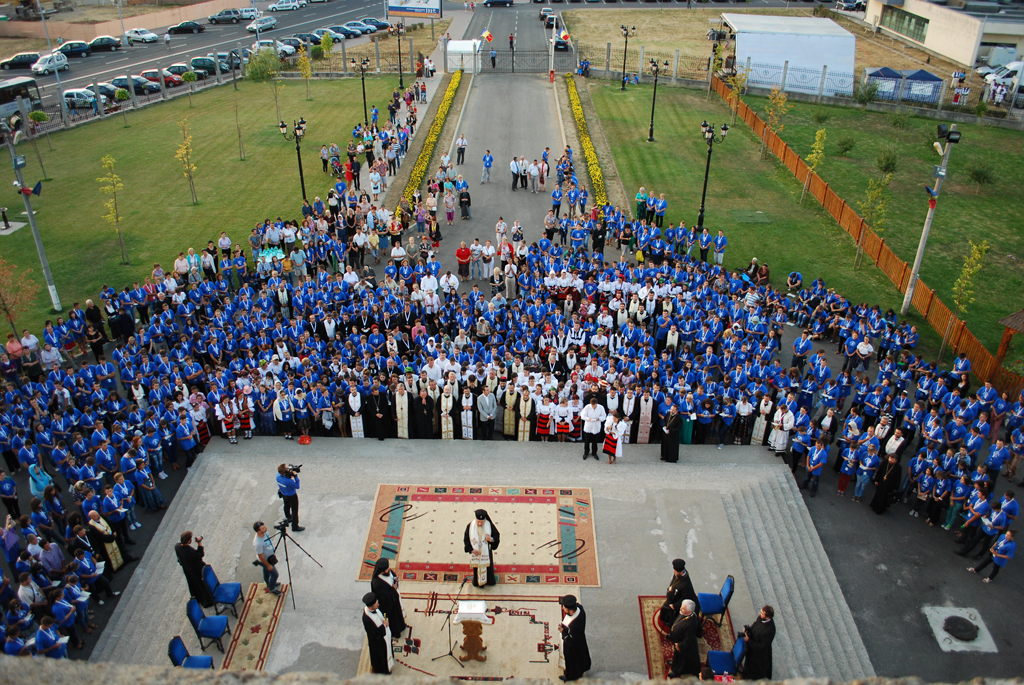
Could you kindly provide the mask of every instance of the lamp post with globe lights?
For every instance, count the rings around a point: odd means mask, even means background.
[[[654,88],[652,98],[652,106],[648,142],[653,144],[654,140],[654,118],[658,79],[659,75],[666,72],[669,65],[667,59],[663,64],[659,64],[656,59],[650,59],[650,70],[654,77]]]
[[[293,132],[289,135],[287,124],[283,121],[280,122],[279,129],[284,138],[289,141],[294,140],[296,149],[299,173],[303,199],[307,200],[303,171],[301,153],[301,141],[306,131],[306,122],[304,118],[299,118],[301,119],[293,124]]]
[[[702,230],[705,213],[705,204],[709,173],[713,147],[716,143],[722,143],[726,138],[729,128],[727,124],[723,124],[720,129],[721,135],[716,137],[714,123],[709,124],[706,120],[701,123],[701,134],[707,145],[707,159],[700,207],[698,217],[697,229],[698,233]]]
[[[628,27],[621,24],[620,29],[625,41],[624,47],[621,91],[626,91],[626,66],[628,43],[629,38],[635,36],[637,32],[636,27]]]

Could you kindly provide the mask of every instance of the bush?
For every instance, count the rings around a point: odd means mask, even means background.
[[[319,45],[314,45],[311,50],[311,56],[314,61],[320,61],[324,58],[324,53],[323,48]]]
[[[853,100],[864,107],[877,99],[878,84],[872,81],[865,85],[858,85],[855,87]]]
[[[983,117],[987,115],[988,111],[988,106],[986,102],[980,99],[974,109],[975,115],[979,117]]]
[[[830,112],[823,108],[818,108],[813,112],[812,117],[815,122],[819,128],[823,126],[827,121],[830,117]]]
[[[895,145],[890,143],[883,146],[876,159],[876,166],[883,175],[895,174],[898,168],[899,160],[899,156]]]
[[[814,8],[812,13],[814,17],[834,18],[834,13],[827,5],[823,4],[817,4]]]
[[[994,182],[995,176],[992,168],[988,163],[977,161],[973,161],[966,166],[965,170],[970,181],[976,185],[976,194],[980,194],[982,185],[987,185]]]
[[[839,155],[844,156],[854,148],[856,144],[856,140],[851,136],[847,135],[842,137],[837,140],[836,145]]]
[[[901,130],[905,129],[909,122],[912,115],[908,112],[902,112],[899,111],[895,112],[891,112],[887,114],[887,118],[890,124],[895,128]]]

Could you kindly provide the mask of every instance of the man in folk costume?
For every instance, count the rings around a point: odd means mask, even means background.
[[[622,457],[623,447],[623,439],[626,429],[626,424],[620,420],[618,410],[609,414],[608,418],[605,425],[605,438],[603,451],[609,458],[608,464],[614,464],[618,457]]]
[[[359,394],[357,386],[353,383],[351,386],[351,391],[346,400],[348,407],[348,412],[350,420],[350,431],[353,438],[365,438],[363,416],[363,397]]]
[[[367,637],[367,642],[373,674],[390,674],[394,664],[394,658],[391,633],[388,620],[380,610],[379,603],[374,593],[370,592],[364,595],[362,599],[365,606],[363,613],[362,621]]]
[[[222,435],[228,438],[230,444],[237,444],[236,431],[237,411],[237,407],[233,398],[229,395],[225,394],[221,399],[220,403],[216,407],[216,415],[221,425]]]
[[[536,412],[534,399],[524,385],[519,394],[519,400],[516,407],[516,413],[518,421],[517,436],[517,441],[530,441],[531,437],[535,430]]]
[[[588,402],[581,412],[581,418],[583,422],[582,434],[584,443],[584,460],[591,456],[598,460],[598,445],[600,441],[603,426],[607,417],[604,407],[600,404],[597,394],[591,394]]]
[[[411,425],[411,437],[415,439],[434,439],[434,421],[436,413],[433,399],[429,396],[427,387],[421,387],[417,398],[413,400],[411,412],[412,416]]]
[[[236,399],[236,403],[238,411],[238,420],[239,428],[243,433],[243,437],[247,440],[252,438],[253,432],[253,419],[255,412],[255,404],[253,396],[253,389],[251,385],[246,385]]]
[[[399,439],[410,439],[410,420],[412,413],[412,404],[411,397],[404,383],[398,382],[392,402],[392,409],[393,419],[396,425],[396,434]]]
[[[450,385],[446,385],[443,394],[439,397],[438,410],[441,434],[441,439],[448,440],[454,439],[455,431],[455,420],[453,414],[458,411],[455,398],[452,394],[452,389]]]
[[[393,636],[399,637],[407,626],[405,619],[401,596],[398,590],[399,582],[397,576],[390,567],[390,561],[386,558],[380,558],[375,562],[371,588],[379,603],[379,608],[388,620],[389,626]]]
[[[627,444],[635,441],[635,437],[637,433],[637,428],[634,422],[634,414],[638,409],[638,400],[633,391],[631,386],[622,398],[620,411],[623,417],[623,423],[625,423],[625,430],[623,436],[623,440]]]
[[[642,397],[636,402],[637,406],[634,410],[633,428],[635,435],[632,441],[638,444],[647,444],[657,440],[652,440],[652,430],[653,422],[656,416],[656,403],[651,394],[649,387],[644,387]]]
[[[682,602],[689,599],[695,604],[695,612],[699,615],[699,602],[690,577],[685,569],[685,560],[678,558],[672,561],[673,573],[666,594],[666,599],[659,612],[659,618],[666,628],[673,626],[680,613]]]
[[[473,584],[478,587],[496,584],[494,569],[494,560],[492,552],[496,550],[500,543],[500,535],[498,530],[491,520],[487,511],[480,508],[474,512],[474,521],[467,525],[464,536],[464,550],[471,555],[470,565],[474,570]]]
[[[500,412],[502,424],[502,433],[505,439],[515,439],[517,432],[516,408],[519,401],[519,394],[514,384],[510,382],[504,384],[504,389],[499,397]]]
[[[769,437],[770,446],[775,452],[777,457],[785,453],[788,448],[789,435],[795,422],[795,418],[787,403],[780,402],[772,420],[772,431]]]
[[[459,405],[460,409],[461,438],[465,440],[474,440],[474,422],[476,415],[476,398],[472,393],[471,389],[468,385],[463,388],[463,395],[461,396]]]
[[[575,681],[582,677],[584,673],[590,669],[592,664],[586,637],[586,613],[574,595],[566,595],[560,599],[562,619],[558,627],[562,637],[561,651],[564,673],[559,679],[564,682]]]

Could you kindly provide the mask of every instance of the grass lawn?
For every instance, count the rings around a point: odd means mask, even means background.
[[[707,31],[723,12],[769,15],[812,16],[812,6],[786,8],[745,8],[729,5],[704,9],[677,9],[645,8],[593,11],[574,10],[562,12],[570,34],[583,45],[597,49],[602,56],[599,67],[603,68],[603,57],[606,43],[612,43],[612,62],[621,65],[623,42],[619,26],[636,26],[637,35],[629,41],[631,48],[645,47],[645,52],[670,59],[677,48],[681,56],[710,57],[712,44],[706,37]],[[922,51],[885,36],[874,36],[865,28],[839,15],[834,19],[857,37],[855,68],[858,75],[866,68],[888,66],[895,69],[925,68],[945,79],[954,69],[954,63],[938,58],[929,56]]]
[[[801,186],[777,160],[759,161],[759,143],[742,123],[732,128],[725,143],[714,146],[707,194],[705,224],[714,233],[722,229],[729,241],[725,264],[730,269],[744,268],[753,256],[770,267],[774,284],[784,284],[787,273],[800,270],[807,282],[819,276],[854,302],[867,302],[898,310],[902,297],[881,271],[870,265],[854,271],[855,244],[827,213],[810,200],[802,207],[798,204]],[[590,90],[628,196],[633,197],[640,186],[665,194],[669,204],[668,221],[696,224],[708,149],[700,134],[700,124],[704,119],[719,126],[729,117],[728,109],[717,96],[705,101],[705,95],[696,91],[663,87],[659,89],[654,144],[646,143],[652,88],[639,85],[622,94],[614,84],[590,81]],[[921,347],[929,353],[937,352],[939,339],[918,316],[907,317],[921,331]],[[766,219],[770,223],[750,223],[751,218]]]
[[[1024,135],[1018,130],[959,124],[963,137],[951,153],[947,177],[941,191],[920,276],[948,306],[953,307],[952,286],[958,277],[971,240],[987,239],[992,248],[976,281],[976,300],[963,318],[980,341],[995,352],[1003,331],[997,320],[1023,307],[1021,293],[1024,287],[1024,232],[1017,212],[1024,201]],[[893,127],[886,115],[852,108],[828,107],[826,161],[818,172],[843,199],[856,208],[856,201],[863,198],[869,178],[880,176],[874,163],[882,146],[894,145],[899,152],[899,168],[893,179],[885,229],[879,234],[901,259],[913,263],[927,209],[926,185],[933,185],[932,168],[941,161],[934,149],[936,119],[912,118],[903,131]],[[799,155],[808,155],[818,126],[812,118],[817,106],[799,102],[784,120],[782,136]],[[994,171],[995,182],[978,192],[964,170],[973,163],[988,163]],[[856,147],[844,157],[839,156],[834,142],[846,136],[856,139]],[[746,98],[746,102],[763,116],[767,99]],[[745,126],[737,126],[737,131],[750,132]]]
[[[178,253],[192,246],[198,251],[223,231],[242,245],[256,223],[268,217],[301,218],[301,197],[294,144],[281,139],[274,102],[269,86],[241,82],[236,96],[247,161],[240,161],[235,123],[236,92],[228,85],[193,95],[192,110],[187,97],[128,113],[130,128],[124,129],[121,116],[51,135],[55,151],[49,153],[44,139],[39,143],[51,181],[45,183],[43,193],[32,201],[63,307],[96,295],[103,283],[119,288],[149,274],[157,261],[169,270]],[[303,81],[287,82],[281,88],[281,115],[288,123],[304,116],[308,126],[302,152],[308,198],[327,196],[328,178],[321,173],[319,146],[336,141],[344,150],[354,124],[362,119],[362,98],[359,79],[312,82],[313,101],[306,101]],[[19,320],[19,326],[31,328],[38,335],[44,320],[53,316],[30,230],[27,226],[11,235],[0,237],[0,257],[23,268],[32,268],[40,289],[36,309]],[[103,218],[105,196],[99,192],[100,158],[112,154],[125,187],[118,199],[131,266],[121,266],[116,232]],[[187,183],[174,154],[181,140],[177,122],[187,116],[192,129],[198,206],[191,206]],[[367,101],[383,109],[398,78],[366,78]],[[26,183],[33,183],[42,176],[30,147],[23,142],[18,152],[27,156]],[[22,209],[20,198],[11,193],[7,201],[14,221]]]

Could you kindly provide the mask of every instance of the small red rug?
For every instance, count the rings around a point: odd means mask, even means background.
[[[669,628],[658,617],[659,611],[665,600],[664,596],[638,596],[649,676],[651,680],[664,680],[669,672],[667,661],[673,657],[674,647],[668,638]],[[702,663],[706,663],[708,650],[727,651],[732,649],[735,643],[735,635],[728,609],[720,629],[713,621],[705,621],[703,637],[697,640]]]
[[[251,583],[247,593],[244,606],[234,628],[231,642],[226,652],[221,669],[227,671],[261,671],[265,666],[289,588],[288,584],[280,584],[281,594],[276,596],[268,592],[264,583]]]

